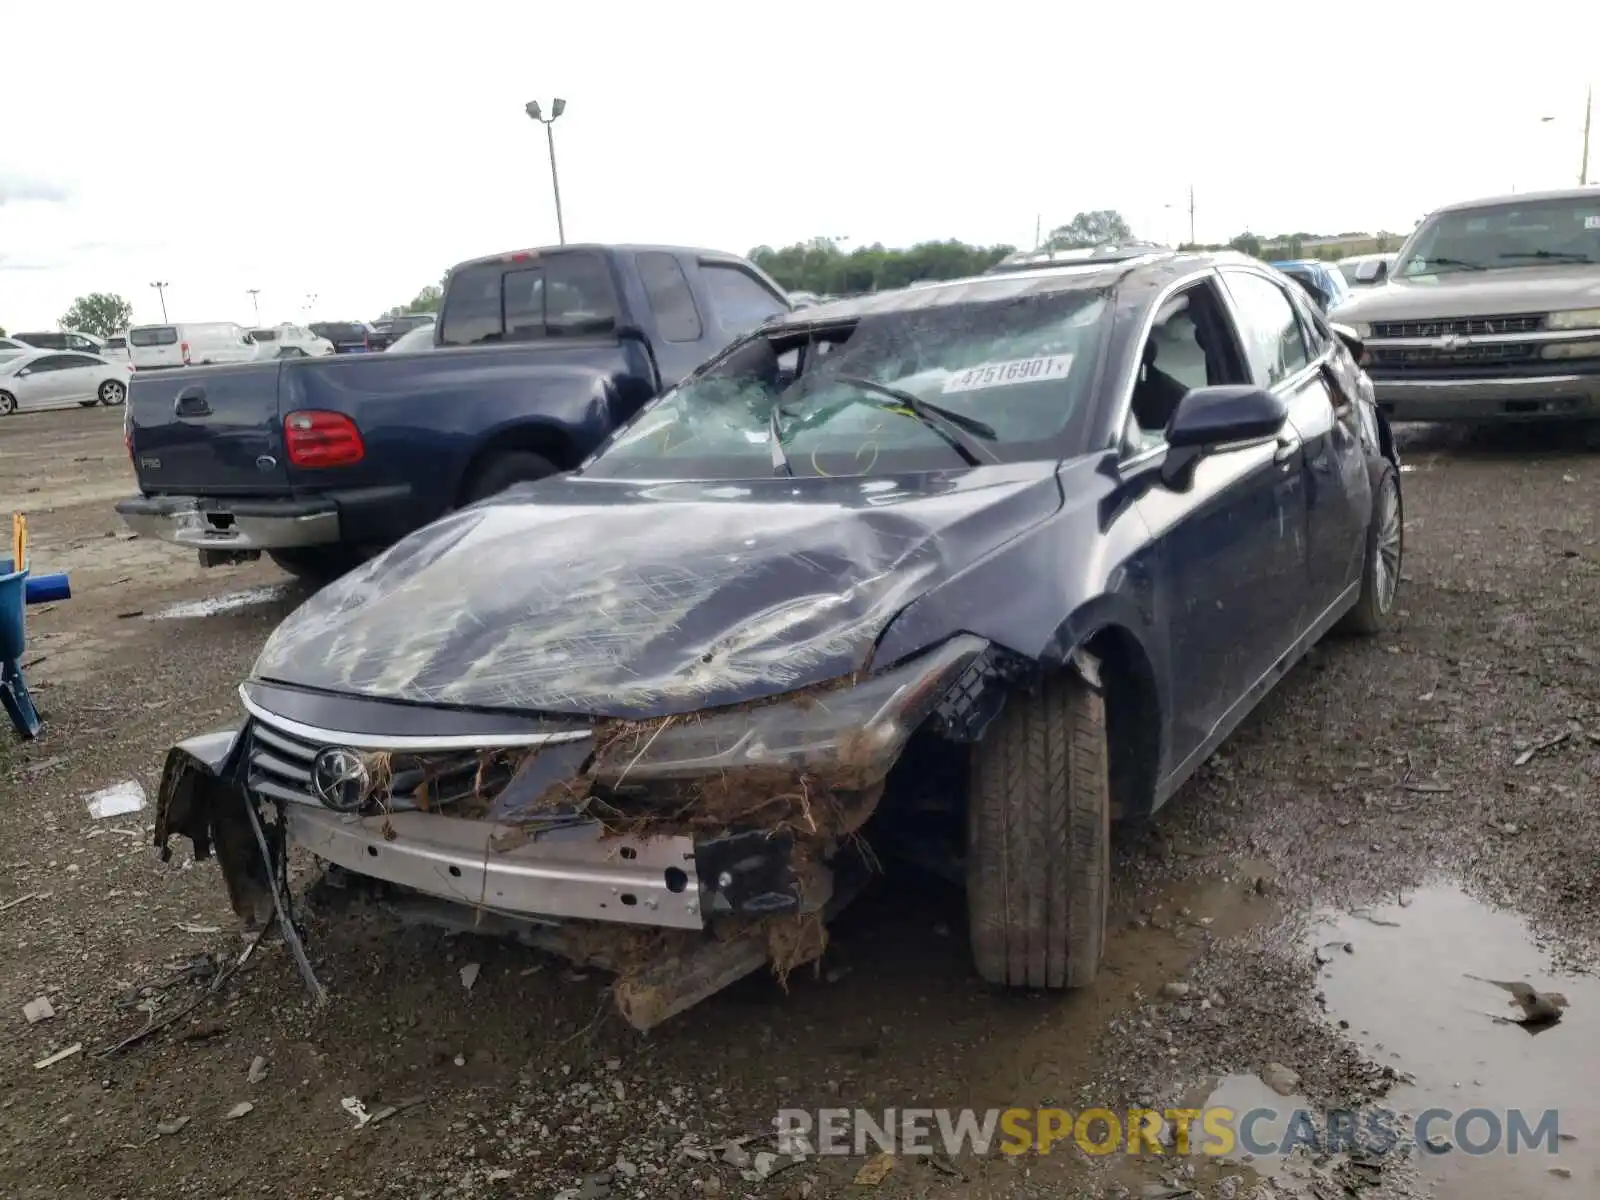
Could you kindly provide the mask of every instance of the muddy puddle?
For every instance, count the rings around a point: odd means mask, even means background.
[[[1408,894],[1401,903],[1328,918],[1314,930],[1313,951],[1323,963],[1319,981],[1328,1017],[1375,1060],[1403,1074],[1387,1099],[1394,1110],[1417,1121],[1415,1162],[1423,1183],[1435,1183],[1440,1195],[1489,1200],[1600,1194],[1600,1098],[1592,1089],[1600,1074],[1600,980],[1557,973],[1521,918],[1485,906],[1452,886],[1436,886]],[[1528,984],[1547,996],[1556,992],[1568,1002],[1558,1022],[1539,1028],[1509,1022],[1523,1011],[1506,988],[1492,981]],[[1247,1105],[1272,1097],[1261,1085],[1233,1083],[1234,1098]],[[1515,1153],[1510,1144],[1519,1116],[1523,1127]]]
[[[203,618],[289,599],[295,594],[295,585],[290,582],[265,585],[217,596],[171,604],[149,614],[147,619],[158,620]]]

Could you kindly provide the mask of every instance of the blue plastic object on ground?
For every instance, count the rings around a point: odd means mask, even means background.
[[[28,570],[15,570],[12,558],[0,559],[0,701],[18,732],[25,740],[36,737],[40,729],[40,722],[22,676],[20,662],[25,646],[25,613]]]
[[[26,581],[25,594],[26,604],[31,605],[69,600],[71,596],[69,577],[65,572],[51,575],[29,576]]]

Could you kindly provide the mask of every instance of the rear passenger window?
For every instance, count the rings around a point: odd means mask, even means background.
[[[668,342],[695,342],[703,336],[703,327],[692,293],[679,263],[673,255],[660,252],[649,252],[636,255],[636,264],[651,307],[655,315],[662,337]]]
[[[449,292],[443,307],[443,342],[448,345],[464,346],[499,340],[502,332],[501,282],[502,270],[500,264],[490,263],[469,267],[455,274],[449,281]]]
[[[701,263],[701,274],[719,325],[726,332],[742,333],[755,328],[772,315],[789,310],[787,304],[745,271],[727,264]]]
[[[1226,285],[1239,312],[1242,340],[1254,374],[1262,385],[1272,387],[1308,365],[1309,357],[1299,321],[1287,296],[1276,284],[1261,276],[1245,272],[1231,271],[1226,273]]]

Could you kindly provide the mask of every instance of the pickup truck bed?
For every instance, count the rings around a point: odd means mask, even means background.
[[[477,259],[451,272],[432,353],[421,355],[344,355],[247,363],[134,376],[125,417],[126,439],[141,493],[115,506],[130,529],[195,549],[207,566],[267,554],[295,573],[323,579],[465,503],[575,467],[641,407],[765,314],[748,297],[755,288],[768,295],[772,312],[789,307],[779,288],[749,264],[719,252],[633,247],[574,247]],[[589,286],[582,312],[560,321],[554,311],[563,273]],[[502,315],[548,287],[551,298],[531,318]],[[743,309],[729,300],[730,282],[747,287]],[[676,271],[677,290],[660,285],[667,267]],[[741,279],[706,279],[714,271],[737,273]],[[526,323],[507,331],[508,318]]]

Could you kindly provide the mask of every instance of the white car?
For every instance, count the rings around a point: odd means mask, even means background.
[[[127,341],[126,332],[113,335],[107,339],[103,348],[98,352],[98,356],[114,362],[131,362]]]
[[[284,323],[277,326],[251,329],[250,333],[260,349],[259,358],[318,357],[334,354],[335,350],[332,342],[319,336],[307,328],[289,323]]]
[[[429,350],[433,348],[436,330],[434,324],[428,323],[414,328],[400,335],[386,350],[390,353],[405,353]]]
[[[132,367],[139,371],[253,361],[264,356],[247,328],[232,322],[208,322],[204,323],[173,323],[133,327],[127,335]]]
[[[35,410],[65,407],[75,404],[90,408],[97,404],[112,406],[124,404],[132,364],[115,363],[100,357],[77,352],[31,350],[25,354],[0,361],[0,417],[22,409]]]

